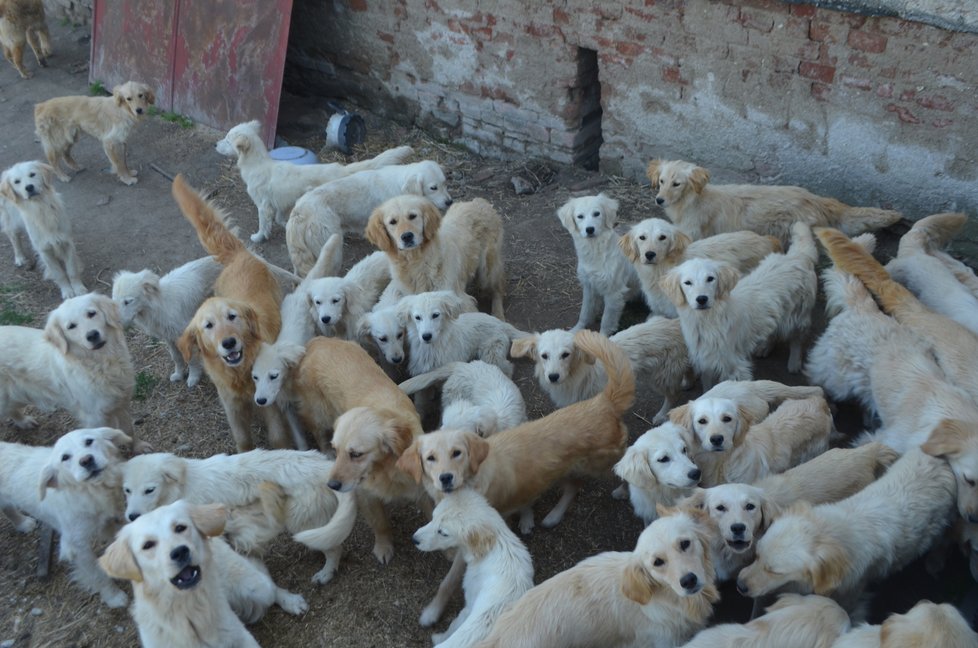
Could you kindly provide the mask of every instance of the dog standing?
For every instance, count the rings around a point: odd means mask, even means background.
[[[42,0],[1,0],[0,5],[0,40],[4,57],[15,67],[22,78],[27,79],[32,76],[23,65],[23,55],[25,42],[30,46],[40,66],[47,67],[47,57],[53,53]]]

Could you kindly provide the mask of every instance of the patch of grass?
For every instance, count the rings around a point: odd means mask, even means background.
[[[154,375],[144,371],[139,371],[135,378],[135,384],[133,400],[142,401],[147,399],[158,382],[158,380]]]
[[[33,316],[21,309],[17,303],[16,297],[23,293],[22,288],[15,286],[0,286],[0,325],[16,325],[21,326],[29,324],[34,320]]]
[[[107,96],[111,94],[105,87],[101,81],[95,81],[91,83],[90,82],[88,91],[90,96]]]
[[[175,112],[167,111],[162,111],[154,106],[149,109],[149,115],[156,116],[165,121],[178,124],[181,128],[189,129],[193,128],[194,124],[193,120],[186,116]]]

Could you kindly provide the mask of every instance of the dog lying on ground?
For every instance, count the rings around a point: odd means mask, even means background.
[[[27,533],[36,527],[35,519],[47,524],[60,534],[59,558],[71,564],[73,571],[72,576],[85,591],[99,594],[104,604],[114,608],[126,606],[128,599],[97,566],[93,545],[108,540],[118,527],[117,513],[121,509],[120,466],[124,463],[120,450],[131,443],[131,439],[120,430],[108,428],[77,429],[65,434],[51,447],[35,447],[11,443],[0,443],[0,503],[2,510],[20,532]]]
[[[0,175],[0,195],[11,203],[19,211],[20,223],[26,231],[34,249],[41,258],[45,277],[55,282],[59,288],[63,299],[78,296],[88,292],[81,279],[82,267],[71,234],[71,227],[61,196],[53,187],[52,168],[40,162],[30,161],[15,164]],[[14,245],[15,255],[20,257],[20,265],[24,263],[23,251],[18,252],[19,242],[15,244],[15,228],[8,228],[8,224],[16,224],[7,216],[3,227]]]
[[[238,166],[248,194],[258,209],[259,228],[251,237],[252,242],[259,242],[269,239],[273,222],[284,223],[287,215],[301,196],[308,191],[318,186],[363,170],[376,169],[401,162],[413,153],[413,149],[407,145],[385,151],[373,159],[345,165],[337,163],[302,165],[272,159],[260,134],[261,124],[257,120],[234,126],[216,145],[217,153],[227,156],[236,156]]]
[[[327,276],[310,281],[305,290],[312,310],[317,328],[321,334],[334,335],[349,340],[355,340],[357,336],[357,324],[364,315],[373,308],[391,279],[389,262],[383,253],[376,252],[367,256],[352,267],[345,276]]]
[[[112,297],[118,306],[122,322],[126,326],[134,324],[145,333],[164,342],[174,364],[174,372],[169,376],[172,383],[186,378],[189,388],[199,383],[202,370],[199,358],[192,358],[189,363],[185,362],[177,346],[176,342],[201,304],[212,291],[213,284],[223,267],[209,256],[181,265],[162,277],[147,269],[136,273],[125,271],[117,272],[113,280]]]
[[[639,294],[640,287],[636,271],[619,252],[619,237],[613,229],[617,216],[618,202],[602,193],[596,196],[572,198],[557,211],[558,218],[573,240],[578,260],[577,271],[583,294],[580,316],[573,330],[584,329],[593,322],[603,302],[603,308],[600,320],[600,333],[610,337],[618,328],[619,320],[626,302]]]
[[[0,4],[0,44],[2,44],[3,55],[17,70],[23,79],[28,79],[32,76],[23,65],[24,44],[29,44],[40,66],[47,67],[47,57],[53,54],[42,0],[3,0]]]
[[[776,340],[789,341],[788,371],[794,373],[801,372],[803,358],[802,346],[811,325],[811,315],[817,293],[817,277],[813,269],[819,255],[809,227],[800,221],[793,226],[793,244],[787,254],[770,254],[746,277],[742,278],[733,266],[704,259],[691,259],[670,271],[659,285],[676,306],[692,363],[707,390],[718,381],[727,379],[748,380],[752,377],[751,355],[754,350]]]
[[[107,426],[118,428],[134,437],[133,428],[128,408],[135,382],[135,374],[116,306],[108,297],[92,293],[66,300],[49,314],[44,330],[15,326],[0,327],[4,343],[0,353],[0,419],[11,415],[18,428],[36,427],[36,420],[25,413],[24,408],[30,404],[46,412],[63,406],[82,424],[88,427]],[[134,441],[136,451],[145,451],[147,447]]]
[[[707,258],[728,263],[743,274],[750,273],[767,254],[783,251],[777,238],[746,231],[729,232],[694,241],[674,224],[660,218],[648,218],[635,225],[619,239],[619,245],[625,256],[633,265],[638,275],[647,305],[654,314],[674,318],[678,316],[676,309],[659,287],[659,280],[673,268],[691,258]]]
[[[796,591],[830,596],[849,612],[853,611],[866,585],[904,566],[928,550],[933,541],[944,533],[955,499],[954,475],[945,462],[913,449],[904,454],[883,476],[855,494],[839,502],[814,506],[801,502],[794,504],[775,520],[757,544],[756,560],[740,572],[736,587],[742,594],[756,598],[789,585]]]
[[[263,567],[236,553],[218,537],[223,531],[226,513],[221,505],[197,506],[179,500],[149,513],[124,527],[99,560],[99,564],[110,576],[132,581],[135,599],[131,612],[138,628],[141,642],[146,648],[161,648],[170,646],[244,648],[259,646],[242,624],[256,622],[274,602],[290,614],[297,615],[309,610],[302,597],[277,587]]]
[[[689,162],[652,160],[646,169],[656,196],[656,203],[662,207],[670,220],[695,240],[724,232],[747,230],[779,238],[783,247],[787,249],[792,224],[799,221],[811,226],[826,226],[839,227],[848,234],[854,235],[888,226],[898,221],[903,216],[898,212],[873,208],[851,207],[831,198],[817,196],[800,187],[787,186],[735,185],[709,185],[710,175],[708,171]]]
[[[921,600],[905,614],[891,614],[880,626],[860,625],[843,635],[833,644],[831,648],[871,648],[940,646],[944,648],[970,648],[978,644],[978,635],[969,626],[968,622],[954,606],[946,603],[939,605],[926,600]]]
[[[417,163],[394,165],[358,172],[320,186],[305,193],[296,201],[286,225],[286,239],[290,256],[297,274],[303,274],[313,262],[312,254],[334,233],[363,232],[372,211],[386,200],[406,193],[428,198],[440,209],[447,209],[452,203],[444,173],[435,161],[426,160]]]
[[[477,644],[477,648],[539,648],[673,646],[683,643],[705,625],[712,612],[712,605],[719,597],[714,584],[707,543],[704,514],[700,512],[678,511],[662,517],[642,531],[633,552],[606,552],[587,559],[531,589],[498,618],[486,640]]]
[[[409,395],[444,380],[442,392],[442,414],[441,427],[448,429],[466,429],[484,438],[524,423],[527,419],[525,402],[519,389],[511,379],[497,366],[478,360],[467,362],[452,362],[430,372],[419,375],[400,384],[400,388]]]
[[[445,632],[431,636],[434,644],[440,648],[468,648],[485,637],[494,622],[506,607],[518,599],[533,586],[533,567],[530,554],[497,511],[478,493],[471,489],[462,489],[446,496],[434,509],[431,522],[420,528],[412,537],[414,543],[421,551],[457,550],[467,565],[463,586],[465,593],[465,606]]]
[[[469,283],[474,279],[479,289],[490,293],[492,301],[491,315],[504,320],[503,299],[505,291],[505,276],[502,253],[503,222],[501,218],[488,202],[481,198],[451,205],[443,217],[432,201],[419,196],[403,195],[384,202],[371,214],[364,232],[367,239],[388,256],[391,266],[392,285],[403,294],[414,294],[431,291],[450,290],[463,295]]]
[[[663,405],[653,419],[653,425],[663,422],[677,400],[684,380],[691,371],[687,347],[678,321],[659,317],[652,317],[645,322],[634,325],[611,336],[610,340],[620,347],[628,357],[640,383],[648,382],[655,391],[663,395]],[[535,363],[535,374],[541,387],[550,397],[557,408],[594,396],[605,384],[606,376],[602,368],[594,364],[594,359],[585,355],[574,345],[572,332],[555,329],[513,341],[510,354],[514,358],[530,356]]]
[[[224,268],[214,284],[214,295],[201,305],[176,344],[187,362],[199,351],[206,371],[216,388],[227,417],[237,451],[242,452],[255,449],[250,427],[253,410],[254,387],[251,370],[260,342],[276,340],[280,330],[280,291],[277,281],[265,262],[249,251],[228,226],[223,212],[199,196],[179,174],[173,182],[173,194],[183,214],[194,227],[203,246]],[[290,442],[282,412],[275,405],[262,409],[270,443],[275,447],[288,447]]]
[[[146,85],[132,80],[113,88],[111,97],[68,96],[55,98],[36,104],[34,109],[35,127],[49,163],[61,181],[68,182],[71,178],[60,169],[62,161],[69,169],[77,172],[83,169],[72,157],[71,148],[83,132],[99,140],[111,164],[112,172],[126,185],[136,184],[138,171],[129,168],[126,161],[126,141],[132,128],[155,102],[154,92]]]

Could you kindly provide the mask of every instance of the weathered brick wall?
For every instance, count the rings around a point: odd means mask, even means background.
[[[479,152],[494,155],[538,155],[571,162],[578,152],[587,99],[580,47],[596,51],[602,113],[601,169],[640,178],[650,157],[687,158],[709,167],[720,180],[800,184],[854,203],[892,205],[915,217],[946,209],[978,209],[978,36],[891,17],[873,17],[772,0],[577,0],[526,2],[522,0],[413,0],[296,0],[290,44],[289,81],[307,91],[346,96],[395,118],[413,120]]]

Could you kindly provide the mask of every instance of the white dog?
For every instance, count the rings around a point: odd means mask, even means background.
[[[462,489],[445,496],[434,509],[431,522],[417,530],[411,539],[421,551],[457,550],[466,564],[463,586],[465,594],[465,605],[446,631],[432,636],[433,643],[440,648],[469,648],[485,637],[493,623],[507,606],[518,599],[533,586],[533,566],[529,552],[498,512],[474,489]]]
[[[342,277],[332,276],[319,278],[309,282],[306,290],[320,334],[334,335],[349,340],[355,340],[357,336],[357,324],[364,315],[372,309],[391,280],[390,266],[385,254],[378,251],[367,256],[356,264]]]
[[[48,411],[61,407],[67,409],[84,427],[109,426],[119,428],[132,436],[132,425],[128,408],[135,382],[135,375],[116,304],[106,296],[92,293],[66,300],[49,314],[44,330],[15,326],[0,327],[4,343],[0,353],[0,418],[12,416],[17,427],[33,427],[37,422],[23,411],[29,405]]]
[[[198,357],[192,358],[188,367],[176,345],[176,341],[184,331],[199,306],[212,292],[214,282],[223,267],[212,257],[208,256],[183,264],[161,277],[147,268],[137,273],[125,271],[117,272],[113,280],[112,298],[118,306],[123,326],[134,324],[145,333],[164,342],[174,364],[174,370],[169,379],[174,382],[187,378],[187,386],[192,387],[199,383],[203,368]]]
[[[650,383],[652,388],[663,396],[663,404],[653,419],[653,425],[663,422],[679,396],[684,381],[691,371],[687,347],[678,321],[659,317],[653,317],[645,322],[634,325],[609,338],[626,353],[640,382]],[[535,374],[542,389],[549,395],[555,406],[562,407],[592,397],[604,387],[606,375],[602,367],[580,351],[573,342],[574,333],[559,329],[554,329],[514,341],[511,350],[512,358],[530,356],[535,361]]]
[[[14,253],[14,262],[16,267],[34,267],[33,255],[29,260],[24,250],[21,240],[20,233],[26,230],[19,211],[13,203],[6,199],[0,193],[0,227],[9,240]]]
[[[670,421],[644,432],[627,450],[622,458],[614,467],[614,472],[629,484],[628,492],[635,514],[648,525],[657,518],[657,504],[671,505],[681,498],[690,495],[700,479],[701,472],[691,459],[692,449],[688,431]]]
[[[306,193],[296,202],[286,225],[286,238],[289,254],[297,274],[304,274],[313,261],[312,254],[334,233],[356,232],[362,233],[373,210],[386,200],[404,194],[412,194],[428,198],[441,210],[447,209],[452,203],[444,173],[435,161],[426,160],[412,164],[392,165],[376,169],[360,171],[318,187]]]
[[[905,614],[892,614],[879,625],[859,625],[839,638],[831,648],[914,648],[928,646],[947,648],[972,648],[978,644],[978,636],[956,607],[948,603],[938,605],[927,600],[921,600]]]
[[[118,527],[118,513],[122,504],[119,488],[122,459],[120,448],[129,444],[132,440],[120,430],[107,428],[76,429],[64,435],[51,447],[35,447],[11,443],[0,443],[0,503],[3,511],[20,532],[25,533],[34,529],[37,519],[50,526],[60,534],[59,558],[72,564],[74,579],[86,590],[100,595],[104,603],[110,607],[124,607],[128,599],[97,566],[92,544],[107,541]]]
[[[603,309],[600,321],[600,332],[610,337],[618,328],[619,321],[626,301],[638,296],[641,287],[635,270],[622,253],[618,245],[619,239],[613,228],[617,216],[618,202],[602,193],[596,196],[589,196],[571,199],[558,210],[557,215],[562,225],[571,235],[578,259],[577,272],[583,294],[580,316],[573,330],[585,328],[592,323],[603,301]]]
[[[693,366],[700,375],[705,389],[719,380],[733,379],[748,380],[752,377],[751,352],[773,340],[789,341],[788,371],[794,373],[800,372],[803,360],[802,346],[811,324],[811,315],[817,292],[817,277],[813,269],[819,255],[810,228],[800,221],[793,226],[793,243],[787,254],[769,254],[752,273],[741,279],[739,273],[731,265],[704,259],[691,259],[669,272],[660,284],[677,308]]]
[[[293,380],[295,370],[305,353],[305,346],[285,342],[277,342],[273,344],[261,342],[251,372],[255,389],[253,402],[260,407],[277,407],[284,413],[289,424],[295,446],[300,450],[309,449],[305,437],[305,427],[302,423],[298,414]],[[320,448],[323,452],[328,445],[318,430],[313,430]]]
[[[268,239],[274,222],[284,223],[289,212],[303,194],[317,186],[362,170],[375,169],[401,162],[414,152],[408,145],[388,150],[370,160],[346,165],[337,163],[305,165],[296,165],[289,162],[272,160],[260,134],[261,124],[257,120],[234,126],[216,145],[217,152],[224,156],[237,156],[237,164],[249,196],[258,209],[259,230],[250,236],[253,242],[260,242]]]
[[[87,290],[81,278],[82,268],[71,234],[71,225],[60,195],[53,187],[53,168],[46,164],[36,161],[16,163],[0,175],[0,195],[14,205],[20,214],[21,221],[35,250],[42,260],[45,277],[58,284],[63,299],[85,294]],[[10,218],[2,223],[10,238],[16,233],[9,230]],[[14,244],[16,256],[19,244]],[[19,253],[22,263],[24,254]]]
[[[728,263],[744,274],[754,269],[767,254],[782,251],[780,243],[776,238],[745,231],[725,233],[694,241],[678,227],[663,219],[648,218],[632,226],[628,232],[619,239],[619,244],[627,259],[631,261],[638,275],[646,302],[653,313],[673,318],[678,316],[676,308],[659,287],[659,280],[674,267],[691,258],[707,258]]]
[[[518,387],[499,367],[479,360],[467,362],[450,362],[432,371],[417,376],[401,383],[399,387],[409,395],[426,388],[440,381],[445,381],[442,391],[442,428],[467,429],[484,438],[523,423],[527,419],[525,402]]]
[[[325,277],[334,275],[338,272],[342,262],[342,236],[333,234],[323,245],[315,262],[293,291],[284,297],[280,309],[282,327],[275,342],[280,343],[303,345],[316,334],[315,312],[310,303],[308,288],[312,281]]]
[[[395,367],[402,366],[407,355],[404,346],[407,336],[407,327],[406,322],[396,306],[376,307],[361,318],[357,326],[358,338],[365,341],[367,338],[372,339],[380,354],[386,362]]]

